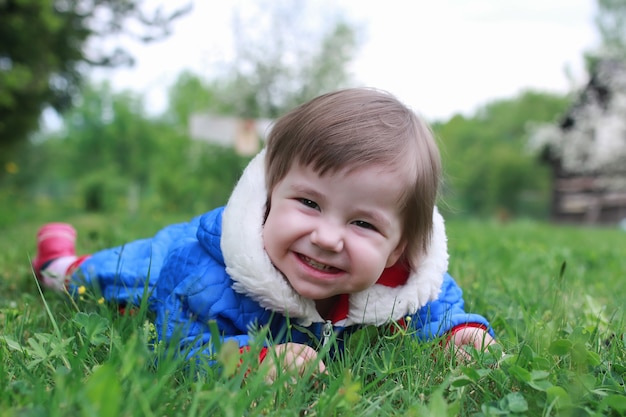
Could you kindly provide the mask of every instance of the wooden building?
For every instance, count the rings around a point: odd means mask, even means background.
[[[267,134],[273,124],[273,120],[265,119],[244,119],[206,113],[197,113],[191,115],[189,122],[189,134],[192,139],[205,141],[216,144],[228,147],[233,147],[239,155],[247,156],[251,156],[257,153],[263,145]]]

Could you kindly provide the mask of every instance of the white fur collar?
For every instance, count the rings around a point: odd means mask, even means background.
[[[265,308],[300,320],[303,325],[323,321],[315,307],[314,301],[303,297],[296,293],[280,273],[272,264],[263,247],[262,226],[265,209],[266,192],[264,166],[265,150],[262,150],[248,165],[233,192],[223,214],[221,247],[226,265],[226,271],[234,281],[233,288],[238,292],[249,296]],[[397,320],[415,312],[429,301],[437,298],[448,265],[447,242],[442,217],[435,208],[433,215],[434,226],[433,235],[428,252],[416,270],[412,271],[405,285],[393,288],[376,284],[366,290],[351,295],[348,317],[341,325],[364,324],[379,325],[393,320]]]

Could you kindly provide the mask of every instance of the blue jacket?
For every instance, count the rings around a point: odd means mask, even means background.
[[[236,340],[240,347],[248,346],[252,333],[263,327],[269,331],[267,344],[291,341],[317,347],[325,332],[332,328],[340,345],[346,335],[365,325],[380,326],[409,317],[418,337],[425,339],[443,335],[455,326],[470,323],[485,325],[493,335],[486,319],[479,315],[465,313],[461,290],[447,271],[447,249],[443,220],[435,209],[434,215],[434,231],[430,249],[404,283],[392,286],[381,282],[362,292],[343,296],[345,314],[336,316],[331,323],[318,314],[312,300],[305,299],[295,292],[273,266],[263,249],[262,228],[266,197],[262,152],[246,168],[227,205],[197,217],[186,223],[167,226],[152,237],[98,252],[84,262],[74,276],[73,286],[85,283],[99,287],[105,299],[122,304],[139,305],[143,297],[148,296],[149,307],[156,312],[156,327],[160,339],[169,342],[175,340],[186,354],[212,353],[210,321],[216,323],[223,340]]]

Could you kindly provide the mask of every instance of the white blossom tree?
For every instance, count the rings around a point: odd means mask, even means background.
[[[586,87],[579,93],[578,98],[561,123],[533,127],[530,136],[530,147],[546,156],[564,172],[571,175],[584,175],[596,177],[601,186],[606,189],[626,190],[626,0],[596,0],[597,9],[594,22],[599,35],[600,42],[598,46],[585,54],[590,80]]]
[[[626,61],[614,59],[599,60],[591,81],[567,115],[567,123],[544,125],[534,127],[530,136],[530,147],[536,151],[546,152],[551,160],[558,161],[565,173],[591,175],[602,177],[607,188],[626,188],[626,114]]]

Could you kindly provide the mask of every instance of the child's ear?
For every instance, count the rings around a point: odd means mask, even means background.
[[[387,268],[392,266],[396,264],[402,255],[403,255],[406,248],[406,242],[402,241],[397,246],[391,253],[389,256],[385,267]]]

